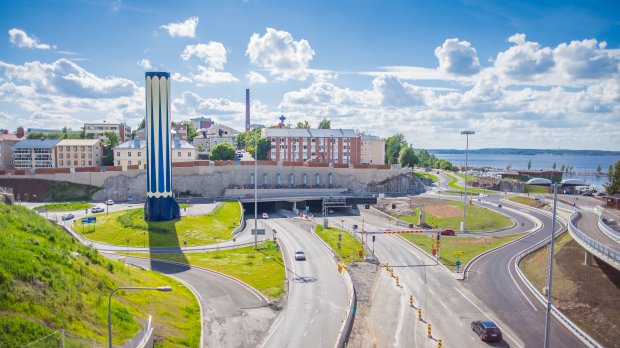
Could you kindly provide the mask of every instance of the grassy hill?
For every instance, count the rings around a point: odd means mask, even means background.
[[[79,343],[92,342],[93,338],[101,342],[107,342],[107,297],[110,291],[118,286],[153,286],[172,285],[174,292],[134,291],[117,292],[113,301],[113,320],[114,343],[119,345],[136,334],[149,315],[153,316],[158,346],[173,347],[198,346],[200,334],[199,308],[195,298],[189,290],[175,280],[156,273],[134,269],[117,262],[111,262],[93,250],[78,243],[57,227],[30,210],[17,206],[10,206],[0,203],[0,287],[0,347],[20,347],[60,329],[64,330]]]

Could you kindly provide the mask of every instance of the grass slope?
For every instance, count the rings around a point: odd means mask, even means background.
[[[424,173],[414,172],[415,175],[421,178],[427,178],[431,180],[433,182],[439,182],[439,178],[435,175],[430,173]]]
[[[522,234],[516,234],[514,235],[497,237],[495,236],[475,236],[471,237],[451,236],[442,236],[440,240],[440,259],[441,263],[449,267],[456,267],[456,261],[460,260],[461,264],[461,268],[474,257],[486,251],[507,243],[524,235]],[[401,235],[401,237],[411,241],[425,251],[430,254],[432,250],[433,240],[429,235]],[[456,251],[460,254],[455,254]]]
[[[326,242],[337,253],[339,260],[346,262],[359,262],[363,261],[363,258],[359,257],[358,251],[362,249],[361,243],[352,235],[346,232],[334,227],[325,228],[321,225],[315,225],[314,230],[318,236]],[[338,237],[339,233],[342,237],[340,250],[338,247]]]
[[[537,208],[541,208],[546,207],[547,203],[541,201],[526,197],[518,196],[513,196],[507,199],[509,200],[518,203],[526,205]]]
[[[232,239],[232,232],[239,224],[241,210],[238,202],[223,202],[215,211],[207,215],[184,217],[179,220],[160,222],[148,222],[143,221],[144,212],[142,208],[128,210],[110,213],[106,218],[105,213],[97,214],[97,224],[96,228],[85,229],[84,236],[92,240],[118,245],[161,247],[166,247],[200,245],[212,244]],[[82,233],[82,226],[81,221],[75,221],[72,226],[76,232]]]
[[[545,194],[549,193],[549,188],[544,186],[530,185],[526,184],[524,185],[525,191],[526,193]]]
[[[32,209],[36,211],[43,209],[46,209],[50,212],[56,212],[73,211],[82,210],[93,207],[95,205],[85,202],[67,202],[63,203],[52,203],[39,206]]]
[[[467,209],[467,229],[473,231],[480,231],[499,230],[510,226],[514,223],[509,218],[485,208],[468,204]],[[441,229],[452,229],[456,230],[460,229],[460,223],[462,220],[462,215],[451,217],[440,218],[426,212],[426,223],[434,225]],[[415,208],[412,215],[406,215],[398,216],[399,219],[407,222],[417,224],[419,219],[420,208]],[[463,209],[463,202],[450,201],[445,204],[457,207],[462,211]]]
[[[447,186],[456,190],[464,191],[464,187],[457,185],[457,183],[458,179],[456,177],[446,173],[446,176],[450,178],[450,181]],[[467,191],[468,194],[473,193],[481,193],[488,192],[491,190],[485,190],[474,188],[469,187],[468,186]],[[476,177],[470,176],[468,177],[472,178]]]
[[[263,244],[264,248],[255,251],[253,246],[209,252],[177,254],[150,254],[151,258],[185,263],[210,269],[226,274],[243,281],[247,283],[271,299],[279,299],[284,292],[285,268],[280,250],[276,250],[274,242],[268,241]],[[128,253],[128,255],[141,256],[145,254],[135,253]]]
[[[0,288],[0,346],[5,347],[23,346],[61,328],[77,339],[71,341],[92,344],[93,338],[102,342],[107,341],[107,297],[111,290],[119,286],[152,286],[171,285],[174,289],[172,293],[156,292],[117,292],[113,301],[113,320],[114,343],[121,344],[136,334],[149,315],[153,315],[156,331],[163,347],[198,347],[200,331],[199,307],[195,298],[191,292],[175,280],[153,272],[137,270],[106,259],[95,251],[78,243],[59,228],[25,207],[0,205]]]
[[[103,188],[101,187],[71,183],[69,182],[65,182],[53,181],[51,184],[39,198],[38,196],[38,201],[43,202],[81,201],[88,201],[92,200],[92,195]]]

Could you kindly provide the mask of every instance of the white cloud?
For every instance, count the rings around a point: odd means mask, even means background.
[[[457,38],[453,38],[451,39],[446,39],[443,44],[435,49],[435,55],[439,61],[439,70],[443,72],[459,75],[471,75],[476,73],[480,70],[480,66],[476,50],[472,47],[470,43],[466,41],[461,41]]]
[[[223,69],[227,61],[227,53],[226,49],[222,43],[210,41],[209,43],[205,44],[187,45],[182,54],[181,58],[186,61],[195,56],[205,62],[209,67],[220,70]]]
[[[251,37],[245,54],[249,57],[251,63],[257,66],[268,70],[270,74],[278,77],[278,79],[286,80],[290,79],[305,80],[308,73],[306,70],[315,53],[312,49],[308,41],[303,39],[295,41],[290,33],[270,28],[266,28],[266,33],[261,37],[259,33],[254,33]]]
[[[218,71],[212,68],[208,67],[201,66],[197,66],[198,74],[192,74],[190,76],[196,85],[201,87],[214,84],[223,83],[235,82],[239,81],[235,76],[228,72]]]
[[[248,81],[251,85],[259,84],[263,84],[268,82],[267,78],[259,73],[258,73],[254,71],[250,71],[246,76],[246,77]]]
[[[433,94],[430,91],[426,92],[418,87],[408,83],[404,83],[395,76],[391,75],[384,75],[376,78],[372,81],[374,91],[380,96],[381,101],[381,105],[389,107],[409,107],[423,105],[425,104],[425,94]]]
[[[553,55],[553,51],[547,47],[541,48],[540,44],[536,42],[527,42],[525,34],[515,34],[508,39],[508,41],[516,44],[503,52],[499,53],[495,62],[495,66],[508,75],[514,75],[518,77],[529,77],[532,75],[544,73],[550,70],[554,66]]]
[[[161,28],[166,30],[171,37],[185,37],[194,38],[197,25],[198,25],[199,19],[198,17],[191,17],[183,22],[179,23],[171,23],[161,26]]]
[[[148,59],[144,58],[137,62],[137,65],[141,67],[142,69],[146,70],[150,70],[152,69],[152,65],[150,61]]]
[[[40,43],[38,39],[34,36],[30,36],[24,31],[17,28],[13,28],[8,31],[9,35],[9,39],[12,44],[20,48],[29,48],[46,50],[51,49],[55,49],[57,46],[46,44]]]
[[[602,42],[598,43],[596,39],[588,39],[590,40],[573,41],[569,44],[563,43],[557,46],[554,50],[554,58],[559,70],[570,78],[579,79],[588,79],[606,77],[618,73],[618,67],[620,63],[620,56],[617,51],[613,54],[611,50],[606,50],[606,42]]]

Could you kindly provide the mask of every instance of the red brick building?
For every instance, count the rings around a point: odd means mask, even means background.
[[[262,131],[262,137],[267,139],[270,144],[270,149],[268,153],[268,159],[276,161],[288,161],[303,162],[307,161],[340,164],[361,164],[361,143],[360,138],[353,129],[299,129],[277,128],[264,128]]]

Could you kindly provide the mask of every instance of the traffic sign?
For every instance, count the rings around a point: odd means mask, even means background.
[[[265,235],[265,229],[252,229],[252,235]]]
[[[82,220],[82,224],[86,224],[90,223],[90,222],[89,218],[83,218]]]
[[[456,265],[457,268],[461,266],[461,262],[460,261],[456,261],[455,265]]]

